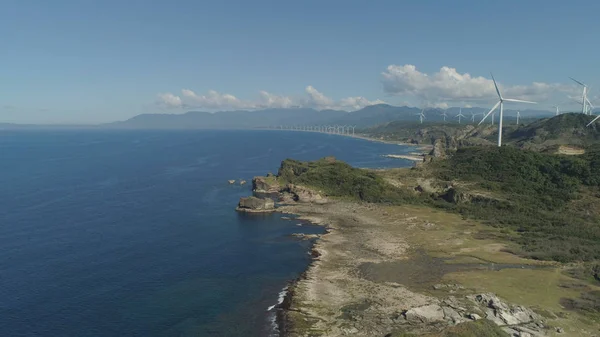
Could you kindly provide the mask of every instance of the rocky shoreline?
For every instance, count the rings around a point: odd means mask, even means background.
[[[326,228],[326,233],[319,235],[295,234],[299,238],[313,241],[309,254],[313,257],[310,265],[298,278],[290,282],[282,302],[275,307],[276,321],[281,336],[291,337],[310,336],[400,336],[404,333],[433,336],[438,333],[471,324],[483,324],[486,329],[498,329],[511,336],[556,336],[565,330],[557,325],[569,322],[555,315],[543,316],[538,312],[546,312],[546,308],[539,308],[535,311],[519,302],[511,302],[488,287],[469,287],[456,283],[454,273],[475,271],[482,267],[481,261],[465,263],[447,263],[440,259],[428,256],[426,252],[417,253],[424,241],[431,247],[441,244],[445,247],[455,245],[457,249],[444,253],[461,261],[467,257],[476,260],[480,256],[493,259],[483,268],[512,268],[519,272],[532,261],[520,260],[509,253],[502,251],[503,245],[492,242],[477,246],[464,239],[475,235],[472,224],[461,224],[455,233],[446,233],[431,217],[436,211],[427,208],[417,209],[406,206],[389,206],[331,199],[322,192],[305,186],[283,183],[276,175],[253,178],[253,212],[274,211],[285,214],[294,214],[300,219]],[[462,223],[463,221],[445,214],[441,221]],[[517,261],[509,264],[495,263],[502,260]],[[239,202],[247,206],[247,197]],[[571,328],[569,336],[583,335],[573,333]]]

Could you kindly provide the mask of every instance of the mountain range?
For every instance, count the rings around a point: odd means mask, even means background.
[[[191,111],[180,114],[141,114],[124,121],[95,125],[78,125],[78,126],[0,124],[0,129],[25,128],[99,128],[122,129],[227,129],[270,128],[284,126],[315,125],[354,125],[360,128],[377,125],[393,121],[413,121],[418,120],[419,108],[403,106],[398,107],[385,104],[379,104],[366,107],[356,111],[349,112],[338,110],[318,110],[307,108],[268,109],[252,111],[223,111],[214,113],[198,111]],[[442,111],[446,111],[448,121],[455,121],[460,108],[455,107],[444,110],[430,108],[425,111],[426,121],[443,121]],[[522,110],[521,116],[530,118],[537,117],[547,117],[553,113],[549,111],[539,110]],[[474,108],[462,108],[462,112],[466,119],[470,119],[472,114],[479,114],[477,118],[481,118],[481,114],[488,112],[487,108],[472,107]],[[516,111],[506,110],[505,116],[516,116]]]

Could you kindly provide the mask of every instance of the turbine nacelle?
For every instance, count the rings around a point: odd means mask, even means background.
[[[514,99],[506,98],[502,97],[501,93],[493,76],[493,74],[491,74],[495,89],[497,93],[499,100],[487,114],[483,118],[478,125],[480,125],[484,122],[487,117],[494,113],[497,108],[500,107],[499,127],[498,136],[498,146],[501,146],[502,140],[502,134],[503,112],[503,108],[504,102],[526,103],[531,104],[536,104],[536,102]]]

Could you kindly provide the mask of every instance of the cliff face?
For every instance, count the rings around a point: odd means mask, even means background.
[[[292,198],[292,200],[303,203],[315,203],[322,204],[327,202],[327,198],[326,198],[317,192],[305,187],[297,185],[291,184],[287,184],[283,191],[290,194]]]
[[[278,193],[281,187],[277,179],[277,177],[271,174],[266,175],[268,176],[258,176],[253,178],[252,182],[253,188],[253,192],[258,193]]]
[[[249,197],[241,198],[237,208],[235,209],[239,211],[250,212],[267,212],[275,210],[275,205],[273,200],[268,198],[263,199],[252,196]]]

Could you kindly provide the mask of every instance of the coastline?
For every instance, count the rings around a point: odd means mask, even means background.
[[[433,149],[433,145],[425,144],[420,144],[410,143],[399,141],[395,141],[380,139],[372,137],[362,134],[343,134],[329,133],[314,131],[289,130],[269,129],[262,129],[265,130],[270,130],[283,131],[296,132],[317,133],[331,135],[341,136],[360,139],[374,142],[378,142],[380,143],[398,145],[415,147],[420,153],[426,154]]]
[[[476,321],[468,317],[486,317],[511,335],[520,331],[535,331],[534,336],[551,336],[546,326],[561,326],[573,336],[583,336],[572,322],[556,315],[551,319],[537,315],[525,305],[533,305],[539,309],[548,310],[531,302],[522,302],[523,292],[536,292],[536,288],[508,289],[493,283],[482,285],[462,282],[470,279],[472,274],[501,279],[500,285],[506,282],[521,282],[525,279],[549,278],[558,272],[556,265],[517,257],[506,251],[506,246],[490,239],[477,238],[478,231],[490,231],[485,226],[464,220],[459,216],[426,207],[407,206],[389,206],[336,200],[325,204],[295,203],[279,206],[278,212],[297,215],[299,219],[326,227],[326,232],[314,240],[309,253],[313,258],[306,270],[288,284],[286,296],[277,308],[276,321],[280,336],[291,337],[310,336],[386,336],[391,333],[431,334],[457,325]],[[519,323],[518,327],[503,322],[485,307],[473,302],[478,296],[493,296],[498,293],[505,306],[526,312],[532,319]],[[444,312],[441,316],[421,317],[410,314],[424,308],[437,308]]]

